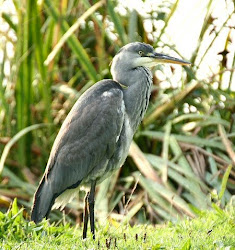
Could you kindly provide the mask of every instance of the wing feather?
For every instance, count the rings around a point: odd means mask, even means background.
[[[75,186],[83,180],[89,177],[91,179],[101,175],[110,159],[114,153],[116,144],[124,123],[123,94],[122,90],[116,82],[112,81],[102,81],[88,91],[77,101],[64,122],[54,143],[48,163],[46,173],[46,179],[53,187],[55,193],[60,193],[69,188]],[[94,176],[89,176],[94,168],[99,169],[101,173],[93,173]]]

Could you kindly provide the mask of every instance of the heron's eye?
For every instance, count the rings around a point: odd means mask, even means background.
[[[143,56],[143,51],[139,51],[138,54],[141,56]]]

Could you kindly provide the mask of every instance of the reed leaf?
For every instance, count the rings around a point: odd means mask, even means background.
[[[159,36],[158,37],[156,43],[155,41],[155,46],[159,45],[158,44],[161,40],[162,35],[165,33],[165,29],[167,28],[168,24],[171,19],[171,18],[174,14],[178,6],[179,2],[179,0],[176,0],[172,7],[171,6],[170,12],[167,17],[164,23],[164,25]]]
[[[6,167],[2,170],[1,175],[1,176],[10,178],[9,179],[9,183],[8,190],[10,186],[11,187],[17,187],[21,189],[21,192],[23,191],[23,194],[19,192],[19,196],[25,196],[25,198],[26,198],[30,197],[28,195],[32,196],[34,193],[36,189],[37,188],[33,185],[29,183],[24,181]],[[2,192],[2,189],[1,190]]]
[[[86,51],[81,44],[74,34],[67,39],[67,41],[68,45],[75,54],[82,67],[91,80],[95,82],[99,80],[99,77],[94,67],[91,62],[89,57]],[[48,13],[54,18],[55,22],[59,22],[60,18],[58,12],[50,0],[45,0],[45,4],[47,8]],[[70,28],[67,22],[63,19],[61,22],[61,28],[64,34],[65,33],[70,29],[68,28]]]
[[[227,183],[228,181],[229,175],[232,169],[232,165],[230,164],[227,168],[223,177],[221,185],[221,189],[218,196],[219,200],[221,200],[226,190]]]
[[[176,140],[181,142],[185,142],[199,146],[207,146],[213,148],[222,149],[220,150],[225,150],[224,145],[220,142],[214,139],[207,139],[201,138],[197,136],[190,136],[175,134],[171,134],[171,136],[174,136]],[[139,136],[148,136],[146,137],[162,140],[164,139],[164,134],[163,132],[151,131],[146,131],[148,130],[141,132],[138,133]]]
[[[181,198],[175,193],[164,187],[160,184],[151,180],[145,178],[141,176],[140,177],[139,176],[140,184],[143,185],[147,192],[148,191],[152,190],[155,192],[159,194],[163,197],[171,204],[182,211],[188,215],[192,217],[194,217],[194,215],[193,213],[185,201]]]
[[[121,21],[120,17],[118,15],[116,11],[115,13],[115,8],[113,0],[109,0],[111,1],[107,1],[107,6],[108,12],[113,23],[114,23],[115,29],[117,32],[122,45],[124,45],[128,42],[127,39],[127,35],[124,29],[123,24]]]
[[[93,13],[105,3],[105,0],[102,0],[98,2],[91,7],[79,18],[77,20],[66,32],[61,38],[59,41],[48,56],[44,63],[46,65],[48,65],[54,58],[58,52],[62,47],[67,40],[68,40],[70,36],[72,36],[74,32],[78,29],[82,22],[83,22]]]
[[[136,10],[132,10],[130,14],[129,20],[128,31],[128,41],[130,42],[134,42],[138,40],[137,37],[138,31],[137,27],[138,23],[137,24],[138,18],[138,14]]]
[[[175,107],[175,103],[177,103],[180,101],[188,94],[192,91],[199,86],[199,83],[195,81],[193,81],[187,85],[183,90],[179,91],[178,92],[173,98],[167,101],[163,104],[159,106],[150,114],[149,114],[144,118],[143,123],[146,126],[151,123],[156,119],[164,112]]]
[[[129,210],[126,216],[125,216],[123,220],[123,224],[128,223],[131,219],[142,207],[144,203],[142,202],[144,201],[141,201],[136,204],[134,206],[130,211]]]
[[[200,59],[198,65],[197,63],[197,67],[199,67],[207,54],[210,49],[214,43],[215,43],[216,39],[227,24],[231,18],[233,14],[233,11],[227,18],[224,22],[220,29],[217,31],[214,37],[211,41],[207,47],[207,48],[203,55]]]
[[[3,152],[0,159],[0,175],[2,171],[3,170],[5,161],[10,150],[13,145],[20,139],[25,135],[30,132],[36,129],[37,129],[51,125],[49,124],[35,124],[33,125],[32,125],[23,129],[16,134],[6,145],[4,148]]]
[[[13,22],[11,19],[11,16],[8,14],[3,12],[1,16],[8,24],[16,33],[17,31],[17,25],[14,23]]]
[[[171,128],[172,124],[171,126],[171,121],[169,121],[166,125],[165,130],[165,134],[163,142],[163,146],[162,157],[166,163],[167,159],[168,161],[169,155],[169,150],[170,136]],[[164,183],[166,183],[168,178],[168,165],[165,163],[162,168],[162,179]]]
[[[4,46],[3,51],[3,57],[2,61],[0,65],[0,105],[0,111],[4,113],[3,117],[0,121],[1,121],[0,130],[1,131],[1,127],[4,128],[4,120],[6,120],[5,127],[6,125],[7,132],[9,131],[11,126],[10,125],[11,121],[10,120],[10,116],[7,114],[11,113],[9,111],[9,106],[5,97],[7,95],[6,92],[6,91],[2,84],[5,77],[4,68],[7,56],[6,55],[6,46]],[[1,136],[1,133],[0,134]]]
[[[206,12],[205,17],[205,21],[204,21],[200,32],[199,39],[200,42],[199,42],[197,47],[194,52],[190,60],[190,63],[191,61],[193,65],[194,64],[198,54],[199,50],[201,47],[201,43],[206,32],[211,24],[209,21],[211,16],[211,7],[213,0],[209,0],[207,4]]]
[[[142,152],[134,141],[133,141],[130,148],[129,152],[129,156],[131,156],[136,164],[141,173],[143,173],[146,177],[155,181],[161,182],[160,178],[157,175],[150,164],[149,164],[148,160],[147,160]]]

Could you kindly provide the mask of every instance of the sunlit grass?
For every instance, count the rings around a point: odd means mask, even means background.
[[[81,226],[74,227],[66,223],[54,224],[50,225],[48,221],[44,221],[37,225],[24,219],[23,215],[24,211],[18,209],[17,204],[15,200],[11,209],[6,214],[0,213],[0,247],[3,249],[92,249],[178,249],[182,250],[193,249],[234,249],[235,245],[234,231],[235,227],[235,211],[232,203],[224,210],[222,210],[214,204],[214,208],[210,211],[200,211],[197,219],[186,219],[172,223],[168,223],[157,226],[147,225],[130,226],[112,221],[103,226],[98,225],[96,229],[96,239],[94,242],[89,232],[87,240],[81,240],[82,234]]]

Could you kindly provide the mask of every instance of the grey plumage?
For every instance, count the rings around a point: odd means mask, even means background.
[[[32,219],[37,222],[47,215],[55,199],[63,192],[67,189],[76,188],[80,183],[87,184],[91,180],[99,178],[104,176],[106,168],[112,168],[108,162],[115,161],[111,158],[118,157],[114,153],[116,146],[119,142],[115,139],[120,136],[123,127],[124,115],[122,108],[123,93],[119,84],[110,80],[103,80],[92,87],[77,101],[66,118],[54,143],[47,166],[46,171],[35,196],[35,202],[32,214]],[[43,196],[43,202],[40,201]]]
[[[93,187],[106,178],[122,165],[126,159],[133,136],[145,113],[148,106],[150,96],[152,81],[152,75],[149,68],[156,64],[156,61],[160,59],[182,64],[188,64],[187,62],[155,53],[151,45],[140,43],[132,43],[123,47],[114,58],[112,63],[111,72],[114,80],[103,80],[95,84],[80,97],[75,104],[66,118],[54,142],[48,162],[45,173],[35,194],[33,208],[31,217],[33,221],[38,222],[48,215],[55,201],[68,190],[75,190],[80,185],[89,185],[92,183]]]

